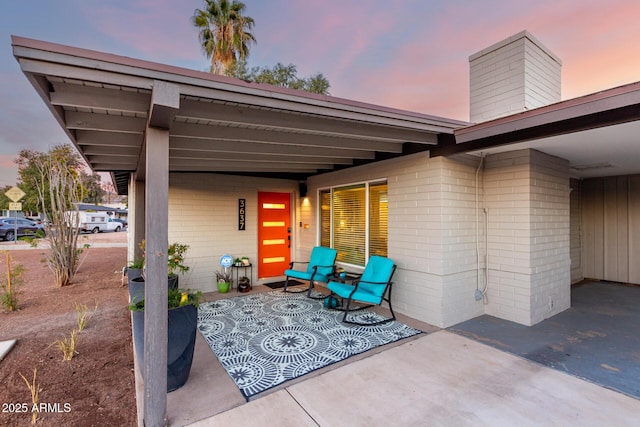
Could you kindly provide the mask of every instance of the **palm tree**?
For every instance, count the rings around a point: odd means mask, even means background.
[[[243,15],[246,7],[244,3],[235,0],[231,1],[225,0],[205,0],[205,10],[196,9],[192,19],[194,24],[199,30],[199,39],[207,58],[211,58],[211,73],[226,74],[227,69],[239,59],[245,59],[249,54],[249,44],[256,41],[254,37],[250,32],[254,24],[253,18]]]

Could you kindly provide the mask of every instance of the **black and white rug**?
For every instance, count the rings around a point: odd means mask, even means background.
[[[379,346],[421,333],[417,330],[396,321],[380,325],[367,327],[344,324],[340,322],[343,312],[324,309],[322,300],[308,299],[305,294],[292,294],[279,291],[270,291],[200,304],[198,311],[198,328],[212,350],[247,400],[258,394],[287,381]],[[373,322],[381,318],[371,311],[364,310],[354,314],[360,322]]]

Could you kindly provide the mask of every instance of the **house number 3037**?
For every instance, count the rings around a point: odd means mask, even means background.
[[[241,230],[245,230],[246,228],[246,199],[242,198],[240,200],[239,198],[238,210],[239,220],[238,225],[238,229]]]

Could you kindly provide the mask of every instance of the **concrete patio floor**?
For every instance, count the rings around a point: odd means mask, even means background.
[[[183,388],[168,394],[167,413],[170,426],[412,426],[416,425],[445,426],[564,426],[568,425],[593,426],[637,426],[637,416],[640,412],[640,400],[627,396],[465,337],[402,316],[399,321],[428,332],[357,356],[276,387],[247,403],[220,363],[199,334],[190,379]],[[225,298],[238,295],[230,292]]]
[[[212,426],[412,426],[420,425],[443,426],[565,426],[569,425],[592,426],[626,426],[637,425],[640,401],[460,336],[443,330],[422,337],[291,386],[209,418],[190,424],[197,427]],[[206,393],[197,400],[206,406]]]

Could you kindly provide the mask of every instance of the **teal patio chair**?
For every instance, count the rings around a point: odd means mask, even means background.
[[[329,281],[328,276],[333,273],[337,252],[335,249],[320,246],[316,246],[312,250],[309,262],[291,261],[289,269],[285,270],[284,274],[286,277],[283,292],[287,292],[298,293],[307,292],[307,296],[311,298],[311,292],[314,286],[314,281],[325,282]],[[309,281],[309,287],[305,289],[297,291],[287,290],[289,277]],[[294,264],[307,264],[307,268],[303,271],[294,269]]]
[[[344,315],[342,321],[344,323],[354,324],[364,326],[369,326],[382,324],[396,319],[395,315],[392,308],[391,297],[392,278],[397,266],[389,258],[378,256],[371,256],[360,278],[354,280],[351,284],[332,281],[329,282],[327,286],[332,293],[337,295],[342,299]],[[368,308],[377,305],[381,305],[383,301],[387,301],[392,316],[374,323],[364,323],[348,320],[347,317],[351,312]],[[353,301],[363,302],[369,305],[351,308]],[[346,299],[346,307],[344,303]]]

